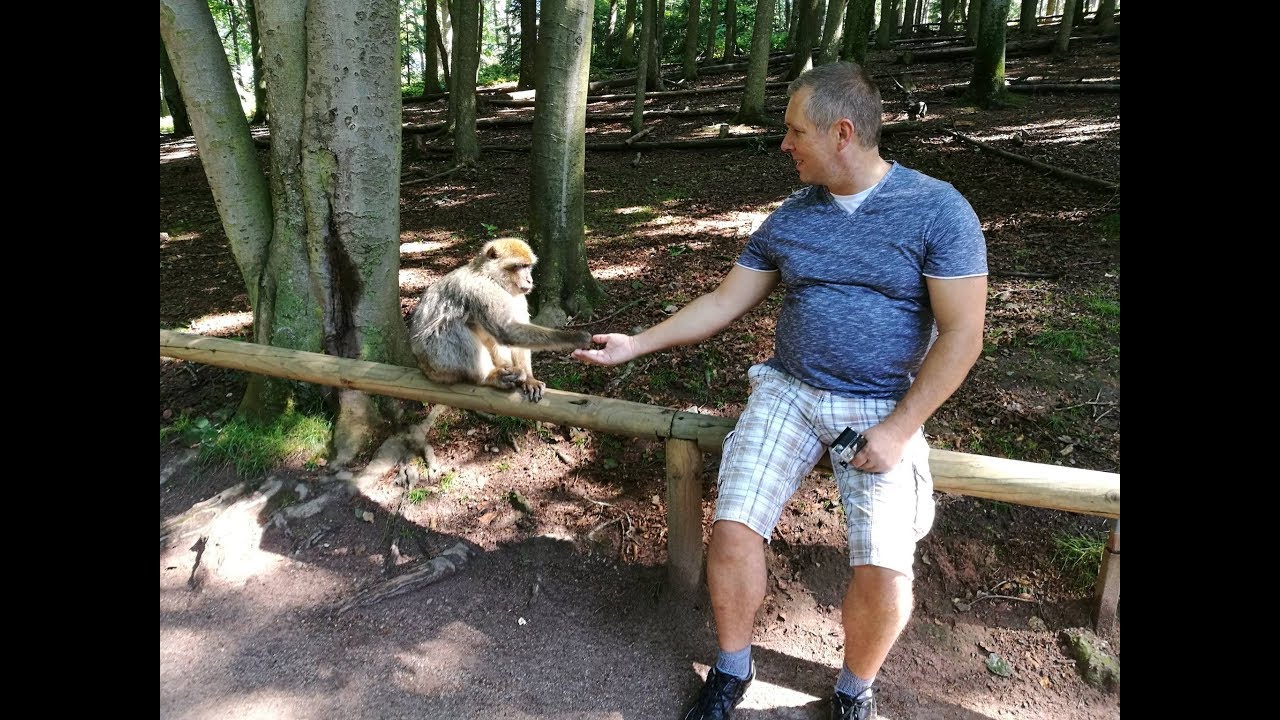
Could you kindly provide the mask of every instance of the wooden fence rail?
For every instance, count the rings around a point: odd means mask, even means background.
[[[635,402],[549,389],[540,403],[529,403],[515,394],[472,385],[442,385],[429,381],[416,369],[184,333],[160,329],[160,355],[283,378],[352,389],[387,396],[585,428],[623,436],[666,440],[669,576],[676,591],[691,594],[702,580],[701,452],[718,454],[724,437],[736,425],[736,418],[685,412]],[[945,492],[1118,519],[1120,515],[1120,480],[1117,474],[934,449],[929,454],[935,489]],[[1104,566],[1097,589],[1097,596],[1112,606],[1095,608],[1098,625],[1113,619],[1118,596],[1118,525],[1112,531],[1115,562],[1114,573]],[[1103,578],[1109,585],[1104,593]]]

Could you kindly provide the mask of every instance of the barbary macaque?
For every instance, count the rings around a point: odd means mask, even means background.
[[[530,402],[541,401],[546,385],[534,377],[531,364],[531,350],[567,350],[591,347],[591,335],[584,331],[557,330],[530,323],[526,296],[533,288],[532,268],[538,260],[527,243],[515,238],[501,238],[487,242],[477,256],[426,289],[411,317],[410,338],[412,350],[424,375],[432,381],[448,384],[464,382],[506,389],[519,389]]]

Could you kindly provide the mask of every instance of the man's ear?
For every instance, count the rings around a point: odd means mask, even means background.
[[[836,123],[836,128],[838,136],[838,149],[842,150],[847,146],[856,140],[856,130],[851,120],[847,118],[840,118]]]

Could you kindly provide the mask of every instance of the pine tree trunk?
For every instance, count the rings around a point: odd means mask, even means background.
[[[520,0],[521,37],[520,69],[517,89],[531,89],[537,86],[537,78],[536,56],[538,37],[538,28],[536,6],[535,0]]]
[[[739,0],[725,0],[725,44],[722,57],[722,62],[731,62],[737,56],[737,15],[736,8]],[[754,48],[754,38],[752,42]]]
[[[787,75],[787,79],[793,79],[812,67],[812,50],[817,37],[819,20],[819,14],[818,0],[798,0],[797,4],[800,8],[798,32],[796,34],[797,43],[792,62]]]
[[[1057,34],[1055,38],[1054,55],[1060,58],[1065,58],[1069,53],[1069,42],[1074,26],[1074,21],[1077,5],[1070,0],[1066,0],[1064,4],[1062,20]]]
[[[843,33],[844,27],[843,21],[848,0],[829,0],[826,15],[822,42],[817,63],[824,64],[836,61],[842,48]]]
[[[620,67],[629,67],[635,62],[636,24],[636,12],[637,0],[626,0],[626,8],[624,14],[621,43],[622,43],[619,61]]]
[[[868,44],[868,31],[870,26],[867,18],[869,9],[874,12],[875,0],[848,0],[848,5],[845,16],[841,54],[841,59],[859,64],[865,64]]]
[[[699,38],[699,28],[700,0],[687,0],[686,11],[686,27],[683,54],[682,78],[686,80],[694,80],[697,76],[696,60]]]
[[[710,61],[715,55],[718,24],[718,0],[710,0],[708,27],[707,32],[706,49],[704,57],[704,61]]]
[[[1074,5],[1075,5],[1072,23],[1072,27],[1081,27],[1084,23],[1084,17],[1086,10],[1084,0],[1075,0]]]
[[[1047,0],[1047,4],[1046,15],[1050,17],[1058,15],[1060,11],[1059,7],[1060,3],[1060,0]]]
[[[661,69],[664,55],[665,21],[666,0],[657,0],[657,10],[654,20],[653,32],[650,43],[650,61],[648,65],[648,75],[649,89],[656,91],[664,91],[665,87]]]
[[[169,110],[168,114],[172,117],[175,137],[186,137],[192,135],[192,128],[179,86],[165,48],[163,38],[160,40],[160,67],[162,83],[162,92]]]
[[[997,101],[1004,94],[1006,23],[1009,7],[1009,0],[982,0],[981,10],[983,14],[980,21],[978,42],[974,54],[973,74],[969,89],[969,98],[985,109]]]
[[[454,0],[453,23],[453,84],[449,100],[454,130],[454,164],[469,164],[478,160],[480,152],[475,123],[476,117],[476,79],[478,66],[479,16],[479,0]]]
[[[604,295],[587,268],[584,232],[584,199],[585,119],[589,74],[593,0],[566,0],[562,3],[545,3],[538,59],[542,74],[534,116],[532,151],[530,244],[541,260],[534,268],[535,286],[531,299],[536,307],[535,322],[549,326],[564,326],[568,315],[587,317]]]
[[[758,0],[743,95],[736,122],[747,124],[760,124],[764,119],[765,86],[767,75],[775,7],[775,0]],[[729,0],[730,6],[737,0]]]

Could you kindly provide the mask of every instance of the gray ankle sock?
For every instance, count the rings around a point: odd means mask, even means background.
[[[751,644],[738,651],[732,652],[720,650],[715,667],[719,672],[739,678],[747,678],[751,672]]]
[[[837,681],[835,689],[839,692],[843,693],[851,697],[856,698],[870,687],[875,679],[862,679],[850,671],[846,666],[842,665],[842,670]]]

